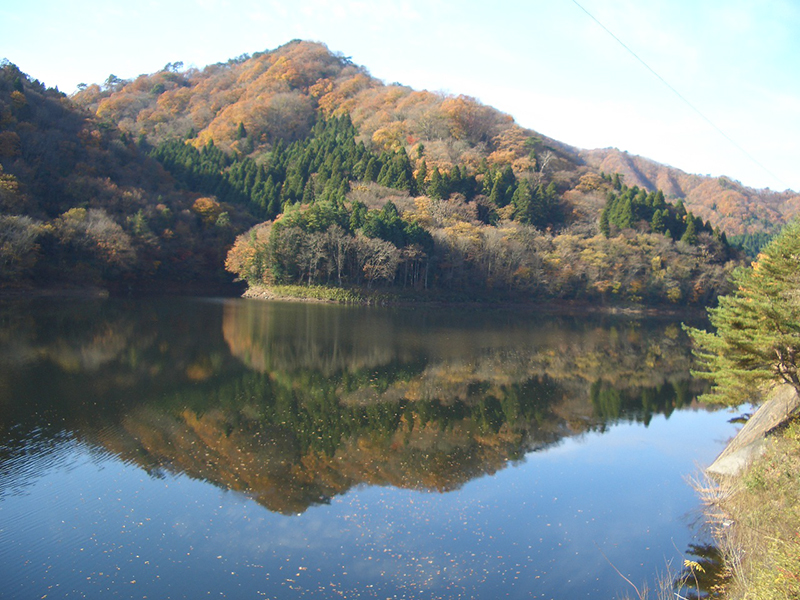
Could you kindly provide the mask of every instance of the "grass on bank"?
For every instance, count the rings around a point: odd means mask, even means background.
[[[727,573],[725,582],[717,592],[722,599],[781,600],[800,598],[800,418],[796,418],[767,439],[766,452],[752,462],[740,476],[705,490],[705,499],[708,503],[714,535],[724,558]]]
[[[310,286],[304,285],[272,285],[268,286],[250,286],[245,296],[275,299],[287,299],[342,303],[343,304],[367,304],[376,299],[367,298],[357,291],[342,288],[314,285]]]
[[[345,288],[321,285],[250,285],[245,293],[246,297],[324,302],[333,302],[343,304],[361,304],[365,305],[447,303],[458,304],[502,304],[506,302],[515,302],[530,301],[529,297],[521,295],[506,295],[481,292],[474,293],[435,291],[419,291],[393,290],[389,292],[382,288],[374,289],[363,287]]]
[[[283,297],[328,301],[342,303],[363,303],[367,300],[360,293],[347,289],[314,285],[310,286],[302,285],[276,285],[271,287],[272,292],[277,295]]]
[[[525,294],[478,291],[472,293],[436,290],[407,290],[401,289],[388,291],[384,288],[372,289],[363,287],[343,288],[321,285],[254,285],[250,284],[242,297],[272,300],[323,302],[345,304],[378,305],[450,305],[492,307],[517,306],[536,306],[538,310],[551,309],[556,313],[578,312],[583,315],[586,311],[613,313],[661,315],[676,314],[675,306],[648,306],[628,303],[602,304],[572,301],[559,301],[538,299]],[[680,314],[692,316],[694,308],[681,307]]]

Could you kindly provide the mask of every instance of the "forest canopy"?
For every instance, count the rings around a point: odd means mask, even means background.
[[[722,231],[661,190],[625,184],[627,175],[594,170],[570,147],[515,124],[512,118],[469,97],[427,92],[375,80],[366,70],[319,44],[295,41],[274,50],[247,55],[200,70],[169,62],[160,72],[126,81],[112,75],[101,85],[83,86],[71,99],[32,80],[10,63],[3,64],[0,82],[0,185],[3,285],[76,283],[131,289],[162,283],[225,282],[235,277],[254,285],[296,284],[375,289],[429,296],[586,299],[612,302],[709,303],[721,292],[738,257]]]

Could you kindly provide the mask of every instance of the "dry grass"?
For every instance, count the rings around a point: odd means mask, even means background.
[[[683,567],[680,571],[674,568],[671,562],[666,562],[664,570],[657,573],[652,589],[648,584],[644,583],[637,586],[629,579],[623,575],[614,567],[618,574],[633,588],[635,595],[627,594],[620,596],[620,600],[693,600],[699,597],[698,590],[702,590],[702,585],[699,580],[699,576],[702,575],[703,567],[695,561],[685,560]]]
[[[719,592],[727,600],[783,600],[800,597],[800,420],[796,419],[769,438],[765,453],[754,461],[740,476],[716,485],[711,482],[694,482],[706,505],[710,525],[725,562],[726,580]]]

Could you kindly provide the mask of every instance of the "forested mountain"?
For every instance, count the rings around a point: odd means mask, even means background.
[[[587,170],[624,175],[624,183],[651,191],[662,190],[667,198],[682,199],[689,210],[732,234],[770,232],[800,211],[800,195],[791,191],[777,192],[750,189],[730,179],[694,175],[618,150],[579,150],[515,125],[512,118],[463,96],[449,97],[426,91],[416,91],[398,84],[387,85],[369,76],[367,71],[319,44],[292,42],[274,51],[245,56],[201,70],[180,71],[181,64],[167,64],[161,72],[126,83],[112,76],[103,85],[86,87],[74,100],[135,136],[144,135],[152,143],[189,135],[198,148],[212,139],[219,146],[249,154],[279,139],[289,142],[307,135],[317,110],[324,116],[349,113],[363,140],[372,142],[378,150],[410,149],[423,141],[428,159],[446,170],[459,163],[476,169],[484,158],[494,165],[511,165],[515,170],[546,169],[559,183],[575,185],[575,178]],[[547,149],[550,153],[547,166],[543,164]]]
[[[179,190],[174,179],[115,127],[78,109],[65,95],[29,78],[8,62],[0,70],[0,283],[31,282],[40,285],[63,284],[128,286],[154,280],[175,282],[220,281],[219,267],[235,234],[256,220],[231,206],[225,222],[214,228],[196,206],[198,195]]]
[[[727,220],[729,232],[768,230],[795,208],[790,197],[778,208],[741,208],[735,195],[726,196],[736,209],[727,211],[721,200],[713,212],[692,212],[697,189],[676,175],[645,174],[644,161],[637,159],[616,165],[599,153],[584,153],[515,124],[511,117],[468,97],[443,95],[378,81],[362,67],[316,43],[293,41],[275,50],[247,55],[200,70],[169,62],[160,72],[125,81],[112,75],[101,85],[83,86],[71,99],[29,78],[8,62],[0,74],[0,128],[2,281],[96,283],[133,288],[155,281],[225,280],[222,265],[235,236],[258,222],[263,223],[238,239],[227,259],[228,269],[252,285],[294,283],[405,289],[416,293],[479,294],[663,302],[708,302],[716,296],[736,258],[716,217]]]

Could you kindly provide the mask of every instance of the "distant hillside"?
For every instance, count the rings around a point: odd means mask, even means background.
[[[773,232],[781,225],[800,213],[800,194],[792,191],[777,192],[767,189],[759,190],[747,187],[726,177],[710,177],[690,174],[645,158],[614,149],[580,150],[579,155],[590,168],[608,173],[619,173],[624,176],[625,183],[630,186],[636,185],[649,190],[661,189],[668,198],[679,198],[684,200],[686,207],[704,220],[709,220],[730,234],[752,234],[763,231]]]

